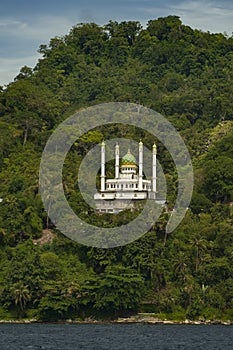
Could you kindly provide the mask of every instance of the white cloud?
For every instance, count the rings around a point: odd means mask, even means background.
[[[182,22],[194,28],[200,29],[204,31],[217,32],[226,32],[231,35],[233,28],[233,2],[224,1],[220,2],[220,0],[214,1],[188,0],[190,1],[170,2],[165,2],[156,7],[150,6],[140,7],[141,13],[147,13],[147,15],[156,18],[161,16],[176,15],[181,18]]]
[[[34,18],[30,21],[25,22],[19,21],[13,18],[0,18],[0,49],[1,53],[0,64],[0,85],[8,84],[18,74],[21,67],[26,65],[34,67],[39,57],[37,50],[41,44],[47,44],[52,37],[66,35],[74,24],[69,18],[61,16],[41,16]]]
[[[39,57],[39,54],[38,54],[34,56],[23,57],[19,58],[0,58],[0,86],[2,86],[14,80],[15,77],[19,74],[20,68],[26,65],[30,67],[34,67]]]
[[[63,35],[69,31],[71,27],[75,24],[73,21],[66,17],[60,16],[41,16],[33,18],[31,21],[27,21],[27,23],[15,20],[16,19],[8,19],[0,18],[0,24],[1,32],[0,36],[6,36],[13,39],[20,38],[23,40],[33,39],[36,40],[49,40],[53,36]]]
[[[1,30],[6,30],[10,28],[14,28],[15,29],[19,28],[23,28],[27,26],[26,23],[16,20],[9,18],[0,18],[0,26]]]
[[[196,1],[183,1],[177,4],[173,4],[169,6],[170,10],[175,12],[176,14],[180,16],[183,22],[191,26],[205,31],[216,32],[226,32],[229,34],[231,34],[233,30],[232,20],[233,22],[233,4],[229,2],[209,1],[206,2],[198,0]]]

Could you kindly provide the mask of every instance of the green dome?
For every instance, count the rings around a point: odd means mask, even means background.
[[[122,165],[129,164],[137,165],[136,164],[136,159],[132,154],[129,149],[127,153],[124,157],[123,157],[121,161]]]

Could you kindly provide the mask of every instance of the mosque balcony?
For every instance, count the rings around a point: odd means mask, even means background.
[[[128,182],[124,181],[119,181],[121,182],[107,182],[106,185],[106,191],[115,191],[113,192],[119,191],[117,192],[126,191],[137,191],[138,189],[138,183],[136,180],[135,182],[129,181]]]
[[[146,191],[131,191],[125,192],[127,191],[122,192],[120,191],[118,192],[107,192],[97,193],[94,195],[94,199],[97,201],[102,201],[107,200],[105,201],[114,200],[140,200],[147,199],[148,197],[148,192]]]

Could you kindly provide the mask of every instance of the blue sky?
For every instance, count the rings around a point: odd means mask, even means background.
[[[95,22],[101,25],[106,23],[110,20],[115,20],[119,21],[128,20],[138,20],[144,25],[151,19],[169,15],[178,15],[184,23],[192,27],[212,32],[226,32],[231,36],[233,31],[233,2],[230,0],[217,1],[190,0],[186,1],[178,0],[119,0],[115,1],[107,0],[26,0],[7,0],[1,3],[0,12],[0,85],[8,84],[18,73],[21,67],[25,65],[34,67],[39,57],[37,51],[41,43],[46,45],[53,36],[61,36],[67,34],[73,25],[82,22]]]

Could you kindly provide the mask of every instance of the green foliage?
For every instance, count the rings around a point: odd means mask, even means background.
[[[42,320],[50,321],[69,318],[82,318],[86,315],[117,314],[139,309],[155,313],[159,317],[177,320],[187,318],[232,319],[233,297],[233,219],[232,215],[233,189],[233,129],[232,124],[233,96],[233,37],[194,30],[183,24],[178,16],[170,16],[149,21],[144,30],[138,21],[118,22],[111,21],[103,27],[93,23],[75,25],[66,36],[52,38],[48,45],[41,45],[39,51],[42,56],[34,69],[24,66],[13,83],[0,90],[0,229],[0,318],[35,316]],[[177,194],[177,172],[170,156],[164,146],[158,141],[158,155],[166,177],[168,190],[167,209],[149,232],[140,239],[126,246],[108,250],[85,247],[73,242],[56,231],[44,210],[38,191],[38,177],[40,160],[46,141],[58,124],[73,113],[92,105],[112,101],[136,102],[154,109],[168,118],[181,134],[190,152],[195,169],[195,188],[190,206],[183,221],[173,233],[167,234],[165,228]],[[85,203],[79,191],[77,180],[77,171],[84,155],[104,138],[124,137],[134,139],[142,139],[148,147],[154,140],[150,134],[140,129],[112,123],[107,127],[93,129],[75,141],[66,158],[63,171],[63,185],[69,204],[83,219],[98,226],[111,227],[124,224],[135,218],[138,212],[125,211],[116,216],[106,214],[100,217]],[[53,234],[53,242],[42,242],[47,231]],[[113,172],[113,164],[109,162],[106,168],[110,177]]]
[[[100,309],[113,311],[116,310],[128,310],[132,309],[136,310],[140,303],[143,286],[143,280],[141,276],[135,271],[130,268],[126,268],[120,265],[109,265],[103,273],[99,274],[98,278],[93,279],[88,281],[88,283],[84,289],[85,293],[83,300],[84,303],[91,303],[95,309]]]

